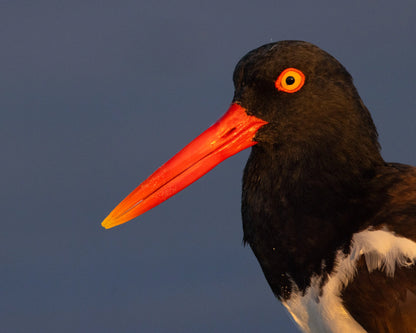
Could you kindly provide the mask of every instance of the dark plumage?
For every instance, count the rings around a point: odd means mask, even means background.
[[[385,163],[380,155],[376,129],[368,112],[353,85],[351,77],[342,65],[332,57],[315,46],[304,42],[288,41],[263,46],[247,54],[238,64],[234,74],[236,92],[234,101],[244,106],[248,112],[270,122],[259,130],[254,139],[259,143],[254,146],[244,172],[242,203],[244,239],[252,248],[275,295],[283,300],[290,299],[294,285],[304,294],[314,275],[323,276],[322,285],[335,268],[335,257],[339,248],[348,255],[353,234],[371,227],[375,229],[386,228],[394,234],[416,240],[416,169],[405,165]],[[414,266],[401,269],[392,279],[380,270],[369,273],[362,258],[356,278],[342,290],[346,308],[365,329],[372,332],[416,332],[416,308],[415,303],[416,271]],[[298,93],[275,92],[271,83],[281,71],[289,66],[303,70],[307,79],[304,86]]]
[[[243,176],[242,212],[244,240],[253,250],[274,293],[283,303],[303,330],[311,332],[416,332],[416,169],[410,166],[385,162],[381,156],[376,128],[352,81],[351,76],[337,60],[314,45],[300,41],[283,41],[262,46],[250,52],[239,61],[234,72],[235,93],[232,106],[221,119],[154,173],[114,209],[102,224],[107,228],[123,223],[148,210],[187,186],[226,158],[249,146],[253,146]]]

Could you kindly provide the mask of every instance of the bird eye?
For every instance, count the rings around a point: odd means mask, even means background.
[[[287,68],[280,74],[275,82],[275,87],[280,91],[289,92],[287,93],[292,93],[296,92],[301,89],[304,84],[305,80],[305,75],[299,70],[295,68]]]

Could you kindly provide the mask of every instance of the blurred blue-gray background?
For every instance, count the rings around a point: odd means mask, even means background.
[[[178,195],[132,222],[106,231],[99,225],[108,212],[155,169],[219,117],[228,107],[233,94],[232,75],[235,64],[246,52],[263,44],[284,39],[299,39],[313,42],[338,58],[352,74],[362,98],[374,116],[386,160],[416,164],[416,67],[416,1],[259,1],[100,1],[6,1],[0,1],[0,190],[1,202],[0,265],[0,332],[298,332],[290,318],[271,292],[250,249],[243,247],[240,208],[241,176],[249,151],[234,156]]]

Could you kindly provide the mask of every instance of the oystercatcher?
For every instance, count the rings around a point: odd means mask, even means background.
[[[407,165],[385,162],[381,156],[377,132],[369,112],[362,101],[347,70],[333,57],[316,46],[302,41],[283,41],[262,46],[250,52],[239,61],[234,72],[235,94],[230,108],[218,121],[157,170],[118,205],[102,223],[106,229],[125,222],[152,208],[184,188],[230,156],[252,145],[252,149],[243,177],[242,210],[244,242],[249,244],[257,258],[271,288],[304,332],[416,332],[416,168]]]

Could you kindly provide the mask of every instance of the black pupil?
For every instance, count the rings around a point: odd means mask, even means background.
[[[291,85],[295,83],[295,78],[292,76],[288,76],[285,81],[286,81],[287,86],[288,85]]]

